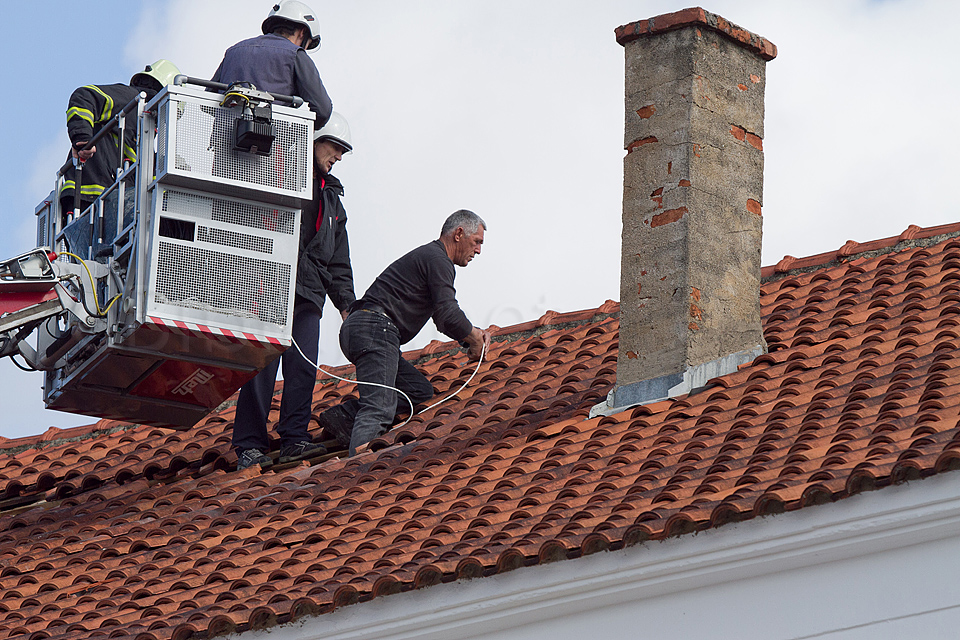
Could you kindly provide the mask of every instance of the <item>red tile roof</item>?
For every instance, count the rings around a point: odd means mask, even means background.
[[[97,425],[1,443],[10,450],[0,456],[0,638],[175,638],[259,628],[396,592],[621,547],[845,498],[862,491],[960,467],[960,224],[870,244],[868,254],[835,253],[791,271],[768,272],[760,294],[769,353],[695,394],[588,420],[589,408],[604,398],[616,379],[618,304],[568,314],[549,313],[538,321],[497,330],[489,360],[459,397],[390,432],[362,455],[260,474],[256,468],[236,473],[229,446],[234,407],[225,408],[186,433],[101,420]],[[441,395],[456,389],[472,373],[464,355],[450,343],[434,343],[412,354]],[[353,390],[347,383],[319,382],[313,408],[319,412]]]

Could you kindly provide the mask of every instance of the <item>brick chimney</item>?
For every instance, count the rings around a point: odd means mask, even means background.
[[[624,25],[615,30],[618,42],[625,48],[625,141],[619,354],[616,386],[607,402],[597,406],[597,414],[687,393],[765,352],[759,306],[765,64],[777,55],[773,43],[699,7]]]

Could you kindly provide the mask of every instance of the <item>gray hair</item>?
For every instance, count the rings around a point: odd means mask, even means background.
[[[466,233],[471,235],[476,233],[481,225],[485,230],[489,227],[482,218],[473,212],[465,209],[457,210],[447,218],[442,227],[441,232],[441,237],[451,234],[458,228],[463,228]]]

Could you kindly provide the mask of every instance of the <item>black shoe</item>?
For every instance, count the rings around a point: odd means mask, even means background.
[[[272,459],[257,449],[245,449],[239,455],[237,465],[238,470],[242,470],[257,464],[263,469],[270,467],[273,463]]]
[[[321,413],[318,417],[318,422],[323,429],[327,438],[334,438],[341,447],[349,448],[353,425],[353,421],[341,405],[337,405]]]
[[[301,441],[295,444],[286,446],[281,449],[278,462],[282,464],[319,456],[327,453],[327,449],[321,444],[308,441]]]

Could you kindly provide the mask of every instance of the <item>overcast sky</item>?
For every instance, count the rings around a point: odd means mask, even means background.
[[[490,223],[483,254],[457,275],[458,298],[474,324],[503,326],[536,318],[549,309],[563,312],[593,307],[619,297],[619,253],[623,144],[623,50],[612,33],[616,26],[684,8],[692,3],[661,0],[416,0],[311,1],[321,20],[322,46],[312,54],[336,107],[350,122],[356,150],[333,170],[343,182],[358,296],[387,264],[409,250],[436,237],[443,218],[457,208],[472,208]],[[956,4],[947,0],[824,0],[820,1],[716,0],[701,6],[776,43],[780,55],[767,65],[763,264],[837,249],[849,239],[863,241],[900,234],[910,224],[929,226],[960,221],[953,187],[960,168],[955,147],[960,131],[956,114],[960,82],[951,13]],[[0,259],[35,247],[34,206],[48,194],[67,149],[63,112],[76,85],[120,82],[159,56],[171,59],[188,75],[210,77],[228,45],[257,34],[271,0],[62,1],[43,3],[46,20],[36,3],[5,3],[1,44],[4,62],[0,126],[4,150],[0,175]],[[40,374],[21,374],[6,358],[0,364],[0,435],[14,437],[93,422],[92,418],[43,410]],[[328,303],[322,329],[321,362],[343,363],[336,341],[339,320]],[[440,337],[430,324],[408,349]]]

